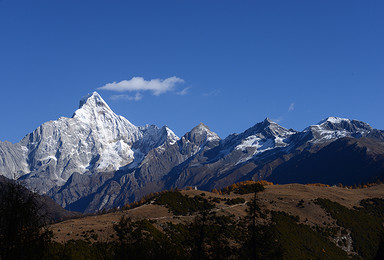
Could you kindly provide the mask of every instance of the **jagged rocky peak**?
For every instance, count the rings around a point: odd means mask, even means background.
[[[143,137],[146,138],[159,138],[157,137],[163,136],[164,137],[160,139],[164,139],[163,142],[167,139],[171,140],[175,140],[175,141],[179,140],[179,138],[168,126],[164,126],[161,128],[159,128],[155,125],[146,125],[144,126],[140,126],[138,127],[143,134]]]
[[[372,131],[373,129],[370,125],[364,122],[356,120],[352,120],[344,118],[336,117],[329,117],[327,118],[322,120],[314,127],[320,128],[326,130],[335,131],[340,130],[338,131],[359,132],[363,132]]]
[[[30,175],[35,177],[26,180],[28,187],[38,190],[41,194],[47,192],[51,187],[63,185],[74,172],[82,174],[88,172],[113,171],[132,162],[135,158],[136,154],[131,148],[134,143],[143,138],[143,133],[135,126],[123,117],[115,114],[97,92],[94,92],[81,99],[79,109],[77,109],[72,118],[62,117],[58,120],[46,122],[34,131],[26,136],[20,143],[27,148],[26,155],[28,159],[27,165],[30,170]]]
[[[115,114],[108,105],[103,99],[96,91],[92,93],[87,95],[81,99],[79,109],[76,110],[73,116],[74,119],[78,120],[87,125],[91,127],[93,130],[98,132],[100,136],[104,138],[107,137],[108,140],[117,140],[122,139],[126,142],[131,143],[135,141],[139,138],[141,138],[141,134],[139,128],[135,126],[131,123],[125,118],[121,116]]]
[[[269,126],[268,125],[274,124],[278,124],[270,119],[270,118],[267,117],[262,121],[263,125]]]
[[[244,132],[246,136],[255,135],[256,135],[262,138],[273,137],[285,137],[292,134],[296,133],[297,132],[291,129],[289,130],[281,126],[267,117],[262,122],[258,123]]]
[[[177,142],[180,138],[167,126],[163,126],[159,131],[160,141],[158,145],[160,145],[166,142],[167,143],[172,145],[173,144]]]
[[[219,141],[220,137],[215,133],[210,130],[205,124],[201,123],[200,123],[195,127],[190,131],[191,132],[186,133],[184,137],[191,142],[195,143],[199,145],[200,145],[206,142]]]
[[[325,124],[325,123],[338,124],[345,121],[347,122],[351,121],[349,119],[337,117],[331,117],[333,116],[329,117],[328,117],[322,120],[318,123],[318,125]]]
[[[113,117],[117,117],[107,104],[97,92],[93,92],[83,97],[80,101],[79,109],[77,109],[72,117],[77,119],[81,121],[89,123],[96,120],[99,116],[104,116],[104,117],[108,114]]]
[[[202,122],[200,123],[191,130],[190,133],[199,134],[205,134],[211,132],[208,126],[207,126],[203,123]]]
[[[361,121],[337,117],[327,117],[319,122],[318,124],[309,126],[308,128],[304,129],[303,133],[308,134],[308,133],[312,136],[311,142],[318,143],[324,142],[324,143],[328,142],[344,137],[353,137],[357,138],[365,136],[374,130],[370,125]]]
[[[164,131],[165,131],[167,136],[167,140],[169,140],[171,142],[175,142],[179,140],[180,138],[167,126],[163,126]]]
[[[83,106],[96,107],[104,107],[110,110],[111,110],[107,104],[97,92],[96,91],[91,93],[90,93],[83,97],[80,101],[79,108],[82,108]]]

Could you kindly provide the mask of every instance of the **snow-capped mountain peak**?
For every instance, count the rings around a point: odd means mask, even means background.
[[[79,109],[77,109],[72,117],[81,121],[85,123],[89,123],[91,124],[101,118],[105,119],[109,121],[113,119],[117,119],[118,117],[110,108],[108,105],[96,91],[92,93],[87,95],[83,97],[80,101]]]
[[[264,125],[265,124],[270,124],[275,123],[276,125],[276,122],[275,122],[268,117],[267,117],[262,121]]]
[[[220,137],[215,133],[210,130],[205,124],[201,123],[200,123],[196,126],[189,132],[185,135],[185,138],[194,143],[201,145],[207,142],[214,141],[219,141]]]
[[[261,138],[284,138],[297,132],[295,131],[286,129],[268,118],[265,119],[265,120],[255,125],[247,130],[243,133],[241,135],[245,136],[249,136],[253,135],[257,136]]]
[[[310,132],[313,136],[311,142],[317,143],[322,142],[331,141],[343,137],[351,136],[355,137],[364,136],[374,129],[368,124],[361,121],[337,117],[327,117],[319,122],[318,124],[309,126],[308,128],[304,129],[304,132]]]
[[[263,121],[258,123],[252,127],[240,134],[235,134],[231,135],[225,139],[222,143],[226,151],[236,150],[239,151],[239,150],[244,152],[238,162],[241,163],[253,158],[258,155],[268,150],[271,150],[277,148],[285,147],[289,145],[289,137],[297,133],[296,131],[287,129],[274,122],[268,118]]]
[[[33,160],[29,161],[30,174],[46,180],[44,187],[41,186],[42,181],[37,178],[33,178],[26,183],[29,187],[38,189],[42,193],[47,192],[51,187],[63,185],[74,172],[82,174],[88,172],[113,171],[132,163],[139,163],[150,150],[165,143],[173,144],[180,139],[167,127],[159,128],[155,126],[136,127],[125,118],[114,113],[108,105],[96,91],[81,99],[79,108],[75,112],[72,118],[62,117],[55,121],[49,121],[24,138],[20,143],[27,149],[26,154],[33,154]]]
[[[93,132],[97,132],[100,139],[109,142],[123,140],[127,143],[131,144],[141,137],[141,134],[138,128],[131,123],[126,118],[117,115],[112,111],[108,105],[97,92],[89,94],[81,99],[79,109],[76,110],[72,118],[82,122],[92,128]]]
[[[207,127],[204,123],[200,122],[197,126],[192,129],[193,132],[193,130],[200,131],[210,131],[208,125]]]
[[[350,122],[350,120],[345,118],[335,117],[328,117],[320,121],[317,125],[320,125],[328,123],[337,124],[339,124],[343,122]]]
[[[172,144],[176,142],[180,139],[168,126],[165,126],[163,127],[167,135],[167,140]]]
[[[79,108],[82,108],[83,106],[98,107],[104,107],[108,109],[109,110],[111,110],[109,106],[108,105],[96,91],[93,92],[88,94],[81,99],[80,102]]]
[[[315,127],[320,128],[324,130],[335,130],[353,132],[364,132],[373,130],[373,128],[368,124],[364,122],[356,120],[352,120],[344,118],[334,117],[328,117],[328,118],[321,120],[317,125],[311,126],[309,127]]]

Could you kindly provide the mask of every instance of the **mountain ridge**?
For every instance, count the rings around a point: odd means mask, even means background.
[[[372,150],[382,151],[374,148],[384,142],[384,131],[376,129],[361,121],[335,117],[328,117],[302,131],[287,129],[267,118],[238,134],[232,134],[222,139],[201,122],[180,138],[168,126],[158,127],[154,125],[136,126],[123,117],[115,114],[96,91],[81,98],[79,106],[71,118],[61,117],[57,120],[46,122],[31,133],[26,135],[19,143],[0,142],[0,166],[1,174],[9,178],[18,178],[29,188],[48,195],[64,207],[90,212],[112,207],[121,206],[151,192],[175,187],[196,186],[207,190],[229,185],[233,182],[252,179],[256,180],[272,178],[276,181],[289,179],[282,169],[293,171],[288,162],[293,158],[304,160],[312,160],[310,156],[301,155],[318,153],[336,141],[345,138],[359,139],[368,138],[371,142],[359,142]],[[360,170],[362,171],[380,157],[367,153],[367,159]],[[374,177],[364,175],[380,175],[380,171],[373,173],[371,169],[369,174],[363,174],[355,180],[364,181]],[[308,172],[308,180],[317,179]],[[338,147],[345,152],[351,150]],[[321,159],[315,161],[321,163]]]

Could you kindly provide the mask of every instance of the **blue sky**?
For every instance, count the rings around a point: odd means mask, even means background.
[[[241,132],[267,117],[277,120],[284,127],[300,130],[330,115],[362,120],[379,129],[384,129],[383,105],[384,87],[384,1],[338,1],[332,0],[312,1],[304,0],[240,1],[210,0],[178,1],[66,0],[0,0],[0,101],[1,117],[0,140],[17,141],[43,123],[61,116],[71,117],[83,95],[97,90],[115,112],[125,117],[136,125],[153,124],[168,125],[179,137],[202,121],[223,138],[234,132]]]

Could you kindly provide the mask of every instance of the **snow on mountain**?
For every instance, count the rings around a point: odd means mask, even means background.
[[[91,94],[89,94],[80,101],[80,105],[78,110],[76,110],[72,118],[82,122],[90,127],[100,138],[106,138],[106,142],[110,143],[115,140],[121,140],[130,145],[142,137],[142,133],[140,132],[139,128],[130,123],[128,120],[121,116],[116,115],[96,91]]]
[[[343,122],[349,122],[350,120],[345,118],[335,117],[328,117],[324,119],[319,122],[318,125],[321,125],[327,123],[335,124],[339,124]]]
[[[215,142],[220,140],[220,137],[215,133],[210,130],[207,126],[202,123],[201,123],[195,127],[189,132],[184,136],[187,140],[196,144],[202,146],[208,142]]]
[[[192,130],[188,132],[177,142],[179,147],[178,151],[183,159],[182,161],[186,160],[191,157],[199,153],[212,148],[219,145],[221,139],[218,135],[210,130],[207,126],[202,123],[200,124],[191,129]]]
[[[287,129],[270,120],[271,119],[267,118],[265,120],[257,124],[240,134],[233,134],[224,139],[222,143],[223,149],[221,154],[225,156],[235,151],[239,151],[243,152],[238,160],[237,164],[247,161],[264,152],[278,148],[285,147],[289,145],[289,137],[297,133],[296,131]]]
[[[359,137],[364,136],[371,132],[373,129],[370,125],[361,121],[347,119],[343,118],[335,117],[328,117],[328,118],[321,120],[318,124],[310,126],[303,131],[313,135],[311,142],[314,143],[328,142],[339,138],[346,137]]]
[[[167,127],[159,128],[155,126],[136,127],[122,116],[116,115],[98,93],[94,92],[81,99],[79,107],[71,118],[62,117],[55,121],[46,122],[24,138],[19,144],[27,148],[26,155],[28,167],[22,169],[25,176],[22,177],[28,187],[35,189],[43,194],[53,187],[63,185],[74,172],[82,174],[90,174],[94,172],[106,172],[115,171],[124,166],[131,164],[138,165],[148,151],[167,141],[174,142],[179,138]]]
[[[364,122],[335,117],[327,118],[301,132],[285,128],[267,118],[239,134],[233,134],[222,140],[202,122],[179,139],[166,125],[160,128],[154,125],[136,126],[123,117],[115,114],[98,93],[94,92],[81,99],[79,107],[70,118],[62,117],[57,120],[44,123],[31,133],[27,135],[18,143],[0,142],[0,171],[5,177],[22,179],[26,186],[41,193],[46,193],[63,206],[93,212],[104,207],[120,206],[152,191],[159,191],[163,188],[180,187],[187,185],[196,185],[204,187],[221,187],[239,180],[254,178],[258,179],[272,175],[274,167],[305,150],[315,152],[332,142],[343,137],[369,137],[379,141],[384,141],[384,132],[373,128]],[[79,205],[84,197],[90,198],[89,205]]]
[[[94,212],[104,207],[108,208],[123,205],[149,193],[175,187],[197,186],[206,189],[219,188],[240,180],[263,179],[273,174],[275,168],[304,151],[308,152],[316,138],[313,134],[319,134],[319,138],[324,138],[320,134],[329,131],[343,131],[343,127],[354,128],[368,128],[358,121],[351,121],[350,125],[341,120],[331,118],[306,131],[301,132],[284,128],[268,118],[239,134],[233,134],[222,140],[206,126],[201,123],[179,139],[167,127],[159,128],[152,126],[139,127],[143,137],[133,144],[131,148],[134,152],[134,161],[110,177],[109,181],[100,181],[99,175],[82,175],[75,178],[65,187],[49,194],[63,205],[68,205],[68,208],[77,208],[77,202],[83,197],[92,198],[89,204],[81,207],[80,210],[88,212]],[[96,183],[92,189],[84,189],[89,183]],[[360,137],[351,132],[351,136]]]

